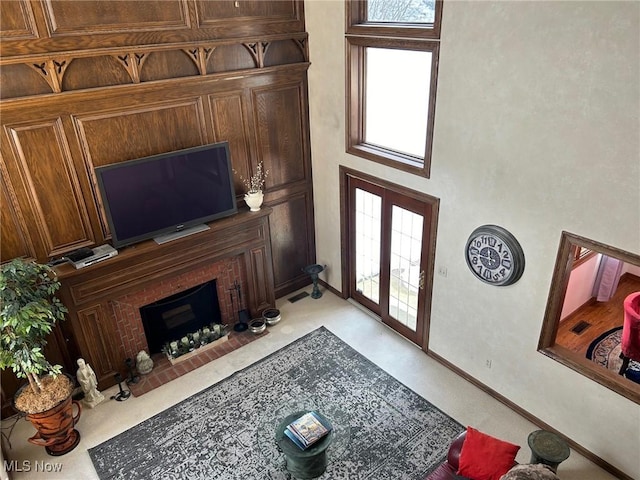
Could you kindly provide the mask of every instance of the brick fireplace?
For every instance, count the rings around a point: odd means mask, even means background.
[[[235,280],[244,288],[246,279],[241,257],[235,256],[182,274],[170,279],[161,280],[140,290],[123,296],[109,302],[111,309],[110,313],[117,327],[117,334],[121,343],[120,348],[127,358],[135,358],[140,350],[149,351],[140,312],[141,307],[184,291],[215,279],[222,320],[223,324],[229,325],[229,341],[204,352],[184,362],[172,366],[164,354],[153,355],[154,369],[150,374],[141,376],[138,383],[127,386],[135,396],[139,396],[201,366],[259,338],[247,331],[240,333],[233,331],[233,325],[238,321],[237,310],[245,305],[238,306],[234,291],[234,306],[232,303],[229,289],[233,289]],[[242,297],[247,299],[246,292],[242,292]]]
[[[115,384],[115,374],[126,374],[125,360],[136,356],[142,350],[149,351],[140,311],[141,307],[192,288],[215,279],[222,323],[233,325],[237,322],[238,308],[248,309],[251,316],[258,316],[264,309],[275,306],[274,277],[270,242],[269,217],[271,210],[265,207],[258,212],[243,211],[234,216],[218,220],[209,224],[210,230],[162,244],[157,244],[151,240],[120,249],[118,255],[103,262],[78,270],[69,265],[57,266],[58,277],[62,283],[59,294],[68,311],[68,321],[63,323],[63,344],[67,347],[70,366],[80,356],[93,366],[101,391]],[[244,302],[241,306],[231,304],[230,294],[236,280],[239,284]]]
[[[117,328],[117,335],[120,343],[119,347],[124,354],[126,358],[134,358],[140,350],[149,351],[139,308],[215,279],[223,324],[227,324],[231,328],[237,321],[237,300],[234,292],[234,299],[236,303],[233,307],[229,291],[234,287],[234,281],[238,281],[243,291],[241,298],[246,299],[246,277],[239,255],[218,262],[195,269],[172,278],[162,279],[155,283],[139,290],[110,301],[110,314]]]

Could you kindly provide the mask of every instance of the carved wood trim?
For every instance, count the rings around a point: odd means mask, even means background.
[[[49,85],[54,93],[58,93],[62,92],[62,82],[65,71],[73,59],[68,57],[62,57],[64,58],[53,59],[49,59],[39,63],[32,63],[28,65],[39,74]]]
[[[4,55],[0,56],[0,65],[36,63],[63,56],[75,58],[96,57],[121,54],[132,51],[138,52],[149,53],[166,50],[178,50],[186,48],[196,48],[201,47],[208,48],[226,45],[236,45],[248,43],[267,42],[273,42],[281,40],[306,40],[309,35],[305,32],[300,33],[264,35],[257,37],[253,36],[240,39],[211,39],[198,41],[194,41],[159,43],[122,47],[90,48],[80,50],[66,51],[62,53],[37,53],[25,55]]]
[[[26,65],[40,75],[47,83],[54,94],[63,93],[63,76],[70,63],[77,58],[115,58],[127,72],[133,84],[146,83],[142,80],[141,73],[144,63],[152,53],[165,52],[174,50],[184,52],[196,65],[199,76],[210,75],[220,76],[226,73],[233,73],[237,75],[238,71],[207,73],[207,63],[213,52],[218,46],[241,45],[249,52],[253,59],[255,69],[262,70],[290,65],[300,64],[300,62],[295,62],[265,67],[264,58],[267,50],[273,42],[285,40],[293,41],[298,47],[302,49],[304,58],[309,59],[305,48],[307,33],[292,35],[274,35],[248,41],[231,40],[200,42],[185,44],[168,44],[144,46],[138,46],[126,49],[118,48],[95,49],[83,51],[68,52],[64,54],[52,54],[11,57],[0,57],[0,66],[21,64]],[[1,102],[11,101],[18,98],[41,97],[39,93],[12,97],[7,93],[8,97]],[[168,78],[171,79],[171,72],[168,72]],[[105,87],[95,87],[90,90]],[[188,77],[178,77],[183,79]]]
[[[215,46],[207,47],[202,46],[195,48],[186,48],[182,49],[195,63],[201,75],[207,75],[207,63],[211,55],[215,49]]]
[[[114,55],[113,56],[127,71],[133,83],[140,83],[140,72],[145,61],[148,57],[148,53],[134,52],[128,52],[120,54]]]
[[[307,38],[294,38],[293,40],[298,46],[303,54],[304,58],[307,62],[309,58],[308,45]]]
[[[261,68],[263,65],[260,60],[261,56],[260,42],[251,42],[249,43],[244,43],[243,45],[249,52],[252,56],[254,60],[255,64],[257,68]]]

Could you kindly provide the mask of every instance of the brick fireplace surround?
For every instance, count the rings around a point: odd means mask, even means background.
[[[238,321],[237,310],[246,306],[238,305],[234,290],[233,306],[230,294],[236,280],[244,291],[246,280],[240,257],[236,256],[213,263],[168,279],[164,279],[142,289],[122,296],[109,302],[120,343],[119,347],[126,357],[134,359],[141,350],[149,351],[140,312],[141,307],[215,279],[223,324],[229,325],[229,341],[175,365],[171,364],[163,354],[153,354],[154,370],[149,374],[141,377],[139,382],[129,386],[133,394],[138,396],[149,391],[244,345],[259,337],[247,331],[243,332],[233,332],[233,325]],[[246,299],[246,290],[241,296]]]
[[[246,283],[246,276],[242,268],[239,257],[235,256],[181,274],[170,278],[162,279],[142,289],[127,294],[109,302],[111,309],[111,314],[117,326],[117,334],[121,343],[120,347],[127,358],[134,358],[141,349],[149,352],[139,308],[215,279],[222,319],[222,323],[233,326],[237,320],[237,315],[231,303],[230,292],[236,279],[243,290]],[[234,294],[235,309],[239,308]],[[246,289],[241,296],[246,299]]]

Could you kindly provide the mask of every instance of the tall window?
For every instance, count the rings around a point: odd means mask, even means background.
[[[429,177],[433,129],[442,2],[438,0],[346,0],[347,22],[346,30],[347,52],[347,152],[410,172]]]

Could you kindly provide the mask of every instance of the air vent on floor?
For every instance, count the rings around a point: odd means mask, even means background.
[[[293,296],[288,299],[289,302],[293,303],[306,297],[310,294],[306,292],[302,292],[298,294]]]
[[[580,334],[586,329],[591,326],[591,324],[585,321],[579,321],[571,330],[573,333]]]

